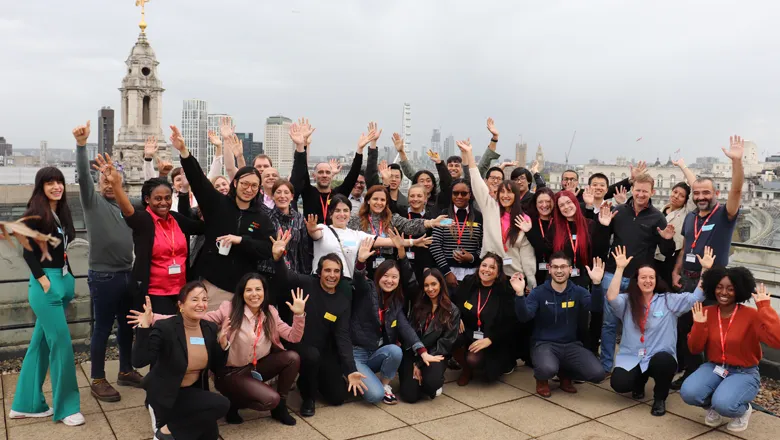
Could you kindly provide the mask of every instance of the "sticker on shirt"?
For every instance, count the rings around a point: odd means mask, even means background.
[[[538,270],[541,271],[546,271],[548,270],[546,262],[541,262],[539,263],[538,264]]]
[[[512,258],[506,257],[504,258],[503,259],[503,265],[506,266],[511,266],[512,264]]]
[[[326,312],[324,316],[325,319],[328,320],[332,322],[336,322],[337,318],[337,316],[332,314],[328,312]]]
[[[357,246],[357,242],[353,241],[344,241],[343,243],[344,247],[355,247]]]
[[[466,222],[466,226],[477,227],[480,225],[478,222]]]
[[[702,231],[711,231],[714,229],[715,225],[713,224],[707,224],[709,225],[704,225],[701,230]]]
[[[467,301],[465,302],[464,303],[464,308],[468,309],[466,310],[471,310],[473,307],[473,305]]]
[[[664,315],[663,311],[657,311],[653,312],[653,317],[658,318],[660,318],[664,316]]]
[[[190,337],[189,340],[191,345],[205,345],[205,341],[203,337]]]
[[[397,326],[397,320],[393,320],[392,325],[391,323],[391,328],[393,328]]]

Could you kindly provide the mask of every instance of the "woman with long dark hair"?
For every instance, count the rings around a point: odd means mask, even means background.
[[[547,187],[537,189],[533,196],[529,205],[529,214],[532,223],[531,228],[526,235],[534,250],[536,258],[537,264],[535,275],[537,285],[543,284],[549,275],[548,264],[550,256],[553,252],[554,205],[555,193]]]
[[[656,267],[661,276],[668,285],[672,286],[672,280],[671,276],[676,262],[677,257],[683,246],[684,239],[682,235],[683,227],[683,223],[688,213],[697,209],[690,196],[691,190],[690,186],[684,182],[678,182],[671,190],[669,201],[661,211],[665,215],[667,222],[675,227],[675,233],[673,238],[675,245],[674,252],[670,255],[664,255],[658,247],[655,256],[655,261]]]
[[[623,332],[611,379],[611,387],[618,393],[631,392],[634,399],[641,400],[645,395],[645,385],[651,376],[654,380],[654,401],[650,413],[655,416],[663,416],[666,412],[665,402],[668,395],[672,380],[677,370],[676,354],[677,326],[678,317],[692,308],[693,304],[704,300],[704,294],[700,286],[692,293],[671,294],[668,288],[651,264],[645,264],[639,267],[630,282],[626,293],[619,292],[623,271],[634,257],[626,257],[626,249],[618,246],[612,254],[616,263],[615,275],[607,291],[607,300],[615,316],[623,322]],[[710,248],[706,246],[703,258],[699,257],[703,270],[709,269],[715,260]]]
[[[708,426],[717,427],[723,423],[722,417],[732,418],[727,427],[728,431],[739,432],[747,430],[752,408],[750,403],[757,395],[761,385],[758,365],[762,358],[762,343],[775,349],[780,349],[780,318],[771,305],[771,298],[764,285],[757,286],[751,271],[743,267],[727,268],[718,265],[702,275],[702,287],[706,299],[715,305],[703,307],[701,303],[696,303],[693,308],[694,325],[688,337],[690,352],[695,354],[704,353],[708,361],[703,364],[684,381],[680,393],[686,403],[708,409],[704,421]],[[752,296],[757,308],[745,306]]]
[[[403,311],[404,296],[401,278],[413,278],[413,272],[405,255],[404,243],[396,231],[388,231],[390,237],[394,242],[399,255],[398,263],[394,260],[385,260],[377,268],[372,282],[366,276],[366,263],[373,254],[374,237],[366,238],[361,244],[358,254],[355,273],[353,280],[352,313],[350,319],[350,334],[352,341],[354,358],[358,371],[366,377],[363,381],[367,388],[363,394],[365,400],[372,403],[382,401],[386,404],[393,405],[398,403],[389,383],[395,375],[401,363],[403,351],[397,343],[402,342],[405,350],[412,350],[413,355],[426,365],[443,360],[443,356],[429,354],[425,346],[409,323]]]
[[[225,365],[229,343],[227,321],[220,327],[204,318],[208,307],[208,297],[205,285],[199,281],[193,281],[184,285],[177,295],[178,314],[169,319],[164,319],[154,322],[152,302],[147,295],[143,308],[144,312],[127,316],[137,327],[132,356],[134,368],[152,367],[142,383],[147,393],[147,400],[154,412],[156,424],[154,438],[160,440],[215,440],[219,438],[217,420],[225,415],[229,407],[228,398],[208,391],[209,371],[217,375]]]
[[[410,323],[430,355],[440,355],[446,358],[451,356],[453,346],[457,338],[460,319],[460,312],[450,299],[444,276],[436,268],[423,270],[423,285],[421,290],[415,276],[405,280],[404,291],[409,295],[415,296],[416,300],[410,314]],[[442,392],[446,363],[438,362],[427,365],[417,359],[412,352],[407,350],[404,354],[399,371],[400,389],[400,399],[408,403],[415,403],[424,395],[432,399]]]
[[[49,246],[50,260],[43,258],[43,251],[37,246],[31,251],[24,249],[23,256],[31,271],[28,293],[28,301],[37,318],[28,349],[21,369],[9,419],[50,417],[69,426],[82,425],[85,420],[80,411],[80,399],[75,370],[72,343],[64,310],[74,297],[75,283],[66,254],[67,246],[75,237],[75,231],[67,199],[64,174],[56,167],[43,167],[36,174],[34,187],[24,215],[26,225],[39,232],[51,235],[62,241],[57,247]],[[51,377],[53,396],[52,407],[47,406],[42,387],[48,369]]]
[[[462,325],[453,356],[463,368],[458,383],[462,387],[470,382],[474,370],[484,368],[486,382],[495,382],[501,374],[514,368],[514,351],[512,345],[513,332],[517,319],[514,313],[514,292],[501,268],[502,258],[493,253],[487,253],[483,257],[477,272],[465,278],[458,288],[454,301],[460,311]]]

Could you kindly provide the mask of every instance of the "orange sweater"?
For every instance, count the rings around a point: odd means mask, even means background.
[[[757,302],[757,309],[743,305],[739,305],[731,327],[726,336],[725,348],[727,365],[746,367],[757,366],[762,357],[760,342],[774,348],[780,348],[780,318],[768,301]],[[691,353],[696,354],[706,350],[706,356],[708,361],[718,364],[722,364],[722,352],[719,326],[717,320],[721,319],[717,305],[703,307],[707,317],[706,323],[694,322],[692,330],[688,336],[688,345]],[[725,333],[729,323],[730,318],[722,318],[722,328]]]

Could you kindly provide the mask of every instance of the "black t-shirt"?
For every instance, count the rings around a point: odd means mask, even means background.
[[[728,211],[724,204],[719,204],[717,208],[708,215],[703,217],[698,215],[698,211],[690,212],[684,220],[682,233],[685,239],[685,245],[683,259],[683,269],[697,272],[701,271],[701,266],[697,258],[692,262],[687,261],[687,255],[693,253],[703,257],[705,245],[711,247],[715,256],[715,265],[727,266],[730,247],[739,212],[739,210],[733,219],[729,219]],[[698,241],[695,237],[696,231],[700,231]],[[694,240],[696,245],[693,249]]]

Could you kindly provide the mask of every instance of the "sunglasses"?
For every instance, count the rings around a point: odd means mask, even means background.
[[[470,192],[468,191],[452,191],[452,194],[457,197],[465,197],[470,195]]]

